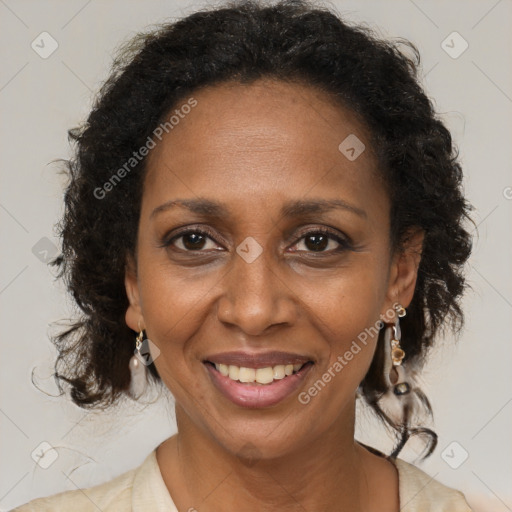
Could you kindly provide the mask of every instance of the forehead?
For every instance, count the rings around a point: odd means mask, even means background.
[[[202,88],[176,104],[169,116],[174,115],[174,123],[148,156],[143,203],[165,202],[173,197],[206,196],[235,204],[246,203],[250,198],[264,200],[269,204],[275,199],[312,195],[333,198],[340,195],[386,207],[381,188],[375,183],[376,162],[365,127],[351,111],[334,102],[331,96],[315,88],[296,83],[288,83],[264,79],[250,84],[228,83]],[[191,97],[197,102],[193,108],[180,109]]]

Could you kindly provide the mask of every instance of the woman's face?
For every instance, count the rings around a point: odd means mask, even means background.
[[[377,341],[376,328],[382,315],[391,320],[393,303],[398,300],[407,307],[413,295],[417,262],[392,257],[389,244],[389,200],[383,187],[376,178],[376,164],[364,129],[349,111],[336,106],[322,93],[306,86],[261,80],[250,85],[228,84],[206,88],[192,95],[197,103],[192,109],[176,107],[180,114],[149,155],[139,223],[136,273],[127,270],[126,286],[130,304],[126,317],[129,327],[138,332],[139,322],[160,352],[155,361],[159,374],[176,399],[178,426],[189,425],[235,454],[244,446],[252,446],[262,458],[290,453],[333,431],[351,433],[355,393],[370,364]],[[282,378],[288,364],[301,365],[310,360],[298,373]],[[249,368],[238,373],[238,379],[272,383],[237,382],[237,367]]]

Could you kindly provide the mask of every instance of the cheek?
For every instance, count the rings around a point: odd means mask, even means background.
[[[204,324],[211,309],[212,290],[217,280],[214,275],[203,274],[194,276],[189,272],[185,273],[169,265],[157,263],[141,262],[140,269],[141,303],[142,313],[146,322],[148,338],[160,349],[160,356],[154,361],[160,375],[173,392],[172,386],[167,380],[193,380],[191,373],[198,370],[190,365],[194,363],[192,352],[194,347],[188,343]]]
[[[356,297],[343,297],[338,301],[330,316],[326,316],[325,309],[323,319],[317,326],[317,330],[321,331],[324,342],[324,353],[326,357],[321,360],[315,369],[315,376],[311,381],[309,387],[304,390],[298,398],[300,403],[309,406],[311,410],[320,411],[325,421],[334,421],[339,415],[353,400],[356,391],[368,370],[374,355],[379,333],[379,314],[377,309],[371,315],[371,309],[365,300],[359,302]],[[317,417],[318,411],[310,417]],[[331,296],[334,301],[336,296]]]
[[[334,348],[342,349],[348,344],[376,324],[380,318],[381,309],[386,293],[386,277],[381,265],[377,264],[375,255],[369,253],[356,255],[354,259],[354,264],[339,269],[324,279],[317,279],[304,282],[300,289],[305,304],[312,314],[311,318],[317,323],[317,327],[322,330],[325,339],[330,340],[330,345]]]
[[[337,387],[335,381],[341,386],[355,390],[366,373],[372,360],[379,334],[381,309],[385,294],[385,275],[372,254],[357,255],[358,264],[341,269],[327,280],[307,283],[303,290],[305,303],[310,311],[309,320],[321,334],[320,338],[326,343],[326,357],[321,363],[319,370],[321,378],[334,384],[333,388]]]

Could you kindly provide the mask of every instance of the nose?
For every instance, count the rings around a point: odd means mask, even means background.
[[[217,305],[217,315],[220,322],[236,326],[248,335],[257,336],[267,332],[272,327],[278,325],[292,325],[298,317],[298,306],[300,302],[297,296],[286,282],[277,264],[268,258],[265,251],[255,260],[249,263],[237,254],[235,254],[231,269],[223,279],[223,290]]]

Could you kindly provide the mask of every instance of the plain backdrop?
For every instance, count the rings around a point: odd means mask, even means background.
[[[176,432],[171,396],[165,393],[147,405],[130,404],[107,413],[86,412],[59,395],[52,374],[55,350],[48,337],[53,330],[52,323],[73,315],[73,304],[44,261],[59,250],[53,226],[61,217],[64,180],[55,161],[70,156],[66,130],[84,120],[95,92],[108,73],[114,50],[123,41],[152,24],[184,16],[208,4],[201,2],[108,0],[28,1],[0,0],[0,53],[2,58],[0,88],[1,130],[0,144],[1,172],[0,215],[2,234],[0,276],[1,351],[0,456],[0,510],[8,510],[35,497],[101,483],[139,464],[158,443]],[[479,229],[467,273],[471,287],[463,303],[467,324],[457,344],[448,335],[440,344],[423,372],[423,386],[433,404],[439,445],[432,457],[418,466],[440,481],[463,491],[476,511],[504,512],[512,509],[512,452],[511,319],[512,315],[511,244],[512,175],[511,170],[512,59],[511,0],[436,1],[411,0],[375,1],[334,1],[330,3],[349,21],[366,23],[384,37],[405,37],[421,50],[423,85],[454,136],[465,173],[465,192],[476,209],[473,215]],[[390,448],[389,438],[365,410],[358,415],[357,438],[384,451]],[[45,468],[36,464],[32,455],[52,446],[59,457]],[[412,462],[416,456],[413,445],[401,457]]]

